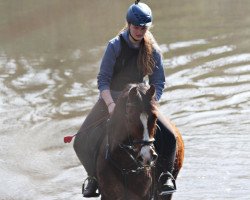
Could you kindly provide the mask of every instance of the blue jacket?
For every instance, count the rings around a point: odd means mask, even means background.
[[[119,55],[121,50],[121,45],[119,36],[117,36],[109,41],[109,42],[103,57],[102,60],[99,73],[97,77],[98,87],[101,93],[103,90],[110,89],[110,83],[113,73],[113,68],[115,64],[116,60],[116,59]],[[163,67],[162,55],[157,51],[155,50],[153,54],[155,62],[155,66],[154,69],[153,74],[148,76],[149,82],[149,84],[153,84],[155,86],[156,90],[156,100],[158,101],[162,95],[165,84],[165,77]],[[125,30],[122,34],[123,37],[128,44],[131,48],[135,48],[132,44],[129,39],[129,34],[127,30]]]

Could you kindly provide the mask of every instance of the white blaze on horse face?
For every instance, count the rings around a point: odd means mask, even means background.
[[[143,139],[144,141],[148,141],[150,140],[149,136],[148,125],[147,127],[148,115],[146,113],[142,113],[140,116],[140,119],[143,125]],[[149,163],[152,159],[152,157],[150,153],[151,147],[147,145],[148,146],[144,146],[141,148],[140,155],[142,156],[144,164],[146,164],[149,160]]]

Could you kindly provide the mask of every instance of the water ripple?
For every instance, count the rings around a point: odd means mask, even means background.
[[[191,62],[200,58],[202,58],[209,57],[209,56],[221,54],[227,52],[233,51],[235,48],[235,46],[219,46],[221,47],[211,48],[204,51],[200,51],[195,53],[185,55],[181,55],[177,57],[174,57],[170,59],[165,59],[164,61],[164,65],[171,68],[176,68],[177,66],[181,66],[186,65]]]
[[[250,74],[250,65],[243,65],[241,66],[237,66],[229,68],[224,70],[224,73],[229,74],[238,74],[236,75],[241,74],[246,74],[246,73]]]
[[[250,62],[250,54],[246,53],[245,54],[241,54],[228,56],[224,57],[211,61],[207,62],[202,65],[195,67],[193,70],[186,74],[186,75],[191,77],[193,78],[207,73],[212,71],[216,68],[220,67],[224,68],[226,65],[239,64],[243,63]]]
[[[41,70],[37,71],[33,70],[28,71],[27,73],[20,77],[12,81],[13,86],[19,89],[27,89],[37,87],[41,87],[49,85],[54,85],[55,83],[55,81],[50,78],[51,70],[52,69],[44,69],[46,70]]]
[[[165,44],[161,44],[160,47],[163,53],[165,53],[171,50],[174,50],[184,48],[191,47],[196,45],[200,45],[207,44],[208,42],[207,40],[203,39],[199,39],[195,40],[185,41],[180,42],[170,43],[169,45]]]

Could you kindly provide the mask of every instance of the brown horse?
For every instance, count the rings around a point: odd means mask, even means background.
[[[182,138],[177,128],[162,116],[158,116],[158,111],[156,103],[154,100],[155,90],[154,86],[150,86],[150,88],[144,84],[132,85],[127,87],[117,101],[114,112],[109,121],[107,127],[107,134],[101,144],[97,158],[97,177],[102,200],[138,200],[161,199],[157,194],[157,181],[154,177],[154,168],[157,157],[153,144],[154,140],[155,132],[157,128],[156,122],[158,117],[167,122],[170,129],[176,134],[177,144],[176,159],[173,174],[175,180],[182,166],[184,157],[184,147]],[[171,199],[173,195],[169,195],[166,199]]]

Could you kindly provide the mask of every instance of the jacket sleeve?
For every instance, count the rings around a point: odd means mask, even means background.
[[[156,101],[159,101],[162,95],[165,85],[165,77],[163,65],[163,58],[161,54],[157,52],[154,52],[155,64],[154,70],[152,74],[152,75],[149,76],[149,84],[153,84],[155,86],[156,90]]]
[[[97,82],[99,91],[102,92],[103,90],[110,89],[110,84],[113,73],[113,69],[116,61],[116,52],[114,46],[112,42],[109,42],[106,49],[100,65],[100,70],[97,77]]]

